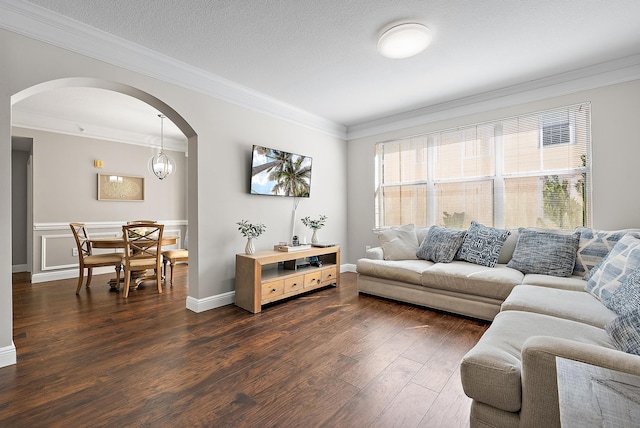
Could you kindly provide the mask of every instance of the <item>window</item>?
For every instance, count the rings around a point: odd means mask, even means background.
[[[540,146],[550,146],[562,144],[570,144],[574,143],[574,135],[575,125],[572,123],[570,115],[568,111],[554,111],[556,112],[540,115],[539,128]]]
[[[419,226],[440,225],[463,228],[468,226],[472,220],[491,226],[508,228],[529,227],[572,229],[590,223],[590,103],[584,103],[553,110],[515,117],[376,144],[375,151],[376,184],[375,201],[375,227],[381,228],[412,223]]]

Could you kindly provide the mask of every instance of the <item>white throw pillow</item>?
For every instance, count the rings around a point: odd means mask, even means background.
[[[412,223],[404,226],[391,228],[377,233],[384,255],[384,260],[413,260],[417,259],[416,253],[419,247],[417,236],[415,231],[415,227]]]

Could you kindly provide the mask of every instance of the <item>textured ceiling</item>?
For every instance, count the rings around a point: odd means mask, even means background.
[[[339,124],[350,126],[429,106],[520,84],[640,53],[640,0],[432,0],[274,0],[270,1],[208,0],[30,0],[33,3],[209,72]],[[399,60],[386,59],[376,52],[376,41],[381,29],[389,23],[403,20],[414,20],[427,25],[433,32],[433,43],[427,50],[414,58]]]

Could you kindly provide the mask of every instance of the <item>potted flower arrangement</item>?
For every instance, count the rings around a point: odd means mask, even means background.
[[[313,233],[311,241],[313,243],[318,243],[317,231],[323,227],[324,227],[327,216],[323,215],[319,215],[321,216],[317,219],[312,219],[308,216],[301,219],[302,223],[307,227],[313,230]]]
[[[266,231],[266,226],[260,223],[256,224],[252,224],[245,220],[240,220],[242,221],[235,223],[239,226],[238,229],[241,232],[242,236],[247,238],[247,243],[245,247],[245,253],[250,255],[254,253],[255,249],[253,239],[258,237]]]

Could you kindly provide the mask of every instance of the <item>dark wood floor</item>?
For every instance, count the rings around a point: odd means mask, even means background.
[[[187,274],[186,265],[177,266],[175,283],[160,296],[152,285],[132,292],[127,300],[107,288],[108,275],[95,276],[90,290],[83,289],[79,296],[75,296],[76,279],[36,284],[25,282],[24,275],[14,274],[14,341],[17,348],[17,365],[0,369],[0,427],[122,427],[126,426],[167,427],[194,426],[225,427],[467,427],[470,401],[462,392],[459,377],[459,359],[478,341],[488,324],[358,294],[355,287],[355,273],[344,274],[339,290],[333,287],[265,308],[261,314],[252,314],[232,305],[197,314],[185,309]]]

